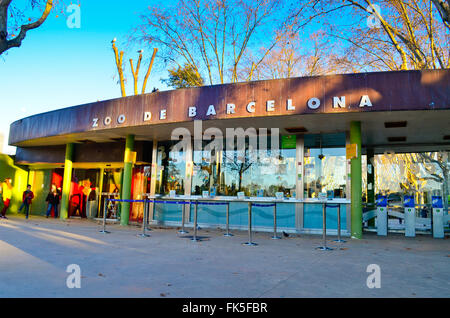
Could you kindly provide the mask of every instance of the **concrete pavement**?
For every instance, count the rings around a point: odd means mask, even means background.
[[[281,240],[270,240],[271,233],[256,233],[253,240],[260,245],[254,247],[241,245],[247,240],[247,232],[234,232],[234,237],[224,237],[222,230],[200,230],[199,235],[208,237],[203,242],[193,242],[180,236],[175,229],[153,229],[149,238],[136,237],[142,230],[135,226],[108,225],[111,234],[100,234],[101,224],[94,221],[73,219],[65,221],[33,217],[27,221],[21,216],[12,216],[7,220],[0,219],[0,297],[227,297],[246,297],[250,298],[267,297],[450,297],[450,244],[448,239],[434,239],[428,236],[420,236],[408,239],[399,234],[379,238],[374,233],[366,233],[361,241],[347,238],[348,242],[341,244],[330,242],[336,237],[330,237],[329,246],[334,247],[334,251],[319,251],[314,248],[322,244],[322,237],[315,235],[290,236]],[[81,289],[69,289],[66,285],[67,274],[66,269],[69,264],[78,264],[81,269]],[[368,289],[366,282],[369,275],[366,271],[368,264],[379,264],[381,271],[381,288]]]

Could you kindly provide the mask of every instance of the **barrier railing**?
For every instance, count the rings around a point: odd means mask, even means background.
[[[276,234],[276,203],[263,204],[253,203],[248,203],[250,204],[249,209],[249,242],[243,244],[248,245],[257,245],[257,244],[252,242],[251,237],[251,207],[274,207],[274,233],[272,239],[281,239],[281,237],[278,237]]]
[[[107,200],[106,199],[104,204],[103,219],[103,229],[99,232],[105,234],[111,233],[108,231],[106,231],[106,222],[107,206],[107,202],[106,202]]]
[[[150,237],[150,235],[146,233],[148,218],[148,204],[147,200],[143,200],[144,203],[143,208],[143,212],[142,229],[142,233],[138,235],[145,238],[146,237]]]
[[[103,196],[104,198],[103,205],[102,230],[99,232],[105,234],[109,234],[110,232],[106,230],[106,220],[108,212],[108,201],[111,202],[118,201],[119,195],[118,193],[101,193],[100,195],[99,193],[100,199],[99,203],[101,204],[102,202],[101,200]],[[115,213],[117,213],[117,210],[115,210]]]
[[[314,204],[322,204],[323,232],[323,246],[316,248],[322,250],[333,250],[327,244],[326,229],[327,231],[326,220],[326,207],[338,208],[337,218],[338,222],[337,227],[338,238],[334,241],[344,243],[345,241],[341,239],[341,223],[340,206],[343,204],[348,204],[351,202],[343,199],[333,200],[319,200],[309,199],[305,200],[293,199],[248,198],[244,199],[230,198],[232,199],[222,198],[209,198],[192,196],[174,197],[154,196],[147,194],[142,194],[143,200],[130,200],[116,199],[105,197],[103,219],[103,228],[101,233],[111,233],[106,230],[106,219],[108,202],[140,202],[144,203],[144,210],[142,232],[139,236],[144,237],[150,237],[146,233],[148,217],[148,203],[179,204],[183,205],[182,218],[182,228],[178,233],[187,233],[184,228],[185,226],[185,213],[184,206],[194,204],[194,233],[191,240],[195,242],[201,241],[198,237],[198,205],[226,205],[226,231],[225,236],[233,236],[229,231],[229,206],[230,202],[244,202],[248,204],[248,241],[242,244],[249,246],[257,246],[258,244],[252,241],[252,207],[273,207],[273,234],[272,239],[281,239],[277,235],[277,203],[291,203]],[[110,196],[112,194],[105,193],[104,195]]]
[[[342,243],[347,242],[341,239],[341,223],[340,206],[343,204],[350,204],[350,200],[340,199],[332,199],[326,200],[308,199],[304,200],[296,199],[283,199],[261,198],[247,198],[243,199],[235,198],[211,197],[206,198],[202,196],[188,196],[170,197],[159,195],[142,194],[142,196],[147,198],[148,202],[158,203],[181,204],[185,205],[190,204],[194,204],[194,234],[192,238],[193,241],[200,241],[197,236],[198,224],[198,205],[226,205],[226,232],[223,236],[233,236],[229,231],[229,204],[232,202],[244,202],[248,204],[248,241],[242,245],[255,246],[258,244],[252,241],[252,207],[273,207],[273,212],[274,216],[273,223],[273,234],[272,239],[281,239],[277,235],[277,203],[291,203],[314,204],[322,204],[323,208],[323,240],[324,244],[318,249],[325,250],[332,250],[326,246],[326,207],[338,207],[338,213],[337,217],[338,221],[338,238],[334,241]],[[182,232],[187,233],[184,229],[184,222],[185,214],[183,209],[182,222]]]
[[[326,209],[327,205],[326,203],[322,203],[322,207],[323,223],[323,245],[316,248],[316,249],[323,250],[333,250],[332,248],[328,247],[327,248],[326,241]]]
[[[227,215],[227,232],[223,235],[226,236],[233,236],[233,235],[229,233],[229,203],[227,202],[203,202],[199,199],[197,199],[196,201],[195,199],[194,214],[194,235],[192,239],[192,241],[201,241],[201,240],[197,238],[198,224],[197,220],[198,220],[197,216],[198,210],[198,205],[216,205],[214,206],[221,205],[226,205]]]
[[[224,235],[225,237],[229,237],[234,236],[232,235],[234,234],[230,233],[229,228],[229,202],[227,202],[226,209],[226,233]]]
[[[340,204],[328,204],[325,206],[330,207],[337,208],[337,239],[333,242],[344,243],[347,241],[341,239],[341,216],[340,214],[341,208]]]
[[[243,245],[252,246],[256,246],[259,244],[252,242],[252,203],[250,202],[248,202],[248,242],[243,243]]]
[[[99,203],[101,206],[102,202],[104,204],[103,213],[104,215],[106,210],[106,218],[108,218],[108,214],[110,213],[113,218],[118,219],[119,219],[118,205],[115,205],[109,206],[108,202],[118,202],[119,199],[120,201],[120,194],[118,193],[101,193],[100,195],[100,199]],[[106,205],[106,209],[105,211],[105,207]]]

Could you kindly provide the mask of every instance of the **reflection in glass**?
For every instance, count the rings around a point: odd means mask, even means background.
[[[175,190],[177,194],[181,195],[184,194],[184,185],[186,166],[185,151],[176,152],[171,149],[178,141],[158,142],[157,165],[157,176],[155,193],[160,194],[169,194],[171,190]]]
[[[193,156],[193,161],[192,194],[201,195],[203,191],[207,191],[216,195],[236,196],[238,192],[243,192],[248,196],[257,196],[274,197],[276,192],[284,192],[286,197],[295,196],[295,149],[282,149],[279,151],[249,150],[248,143],[244,151],[232,150],[227,150],[209,153],[206,151],[194,151]]]
[[[304,186],[305,190],[305,198],[317,198],[320,193],[325,193],[328,197],[345,198],[346,178],[345,179],[346,169],[346,165],[345,148],[305,148],[304,169],[304,178],[305,182]]]
[[[430,204],[432,195],[444,197],[444,205],[448,207],[449,195],[449,173],[450,169],[448,152],[429,152],[425,153],[412,153],[375,155],[374,159],[375,169],[375,188],[376,194],[383,194],[388,195],[388,200],[390,204],[394,204],[401,205],[402,199],[405,194],[414,196],[416,204]]]

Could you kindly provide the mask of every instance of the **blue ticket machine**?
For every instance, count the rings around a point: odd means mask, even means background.
[[[385,236],[387,235],[388,225],[388,221],[387,200],[387,196],[379,195],[378,194],[376,201],[377,210],[376,212],[376,216],[377,234],[381,236]]]
[[[415,237],[415,203],[414,198],[413,196],[405,195],[404,198],[404,208],[405,230],[405,236],[408,237]]]
[[[444,223],[443,204],[442,197],[438,196],[432,196],[432,211],[433,223],[432,227],[433,235],[434,238],[444,238]]]

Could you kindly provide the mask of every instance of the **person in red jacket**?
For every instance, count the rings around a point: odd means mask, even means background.
[[[31,185],[27,185],[27,190],[23,192],[23,198],[22,202],[23,202],[19,209],[19,211],[20,213],[25,206],[26,219],[28,219],[29,215],[29,209],[33,199],[34,198],[34,194],[31,190]]]

